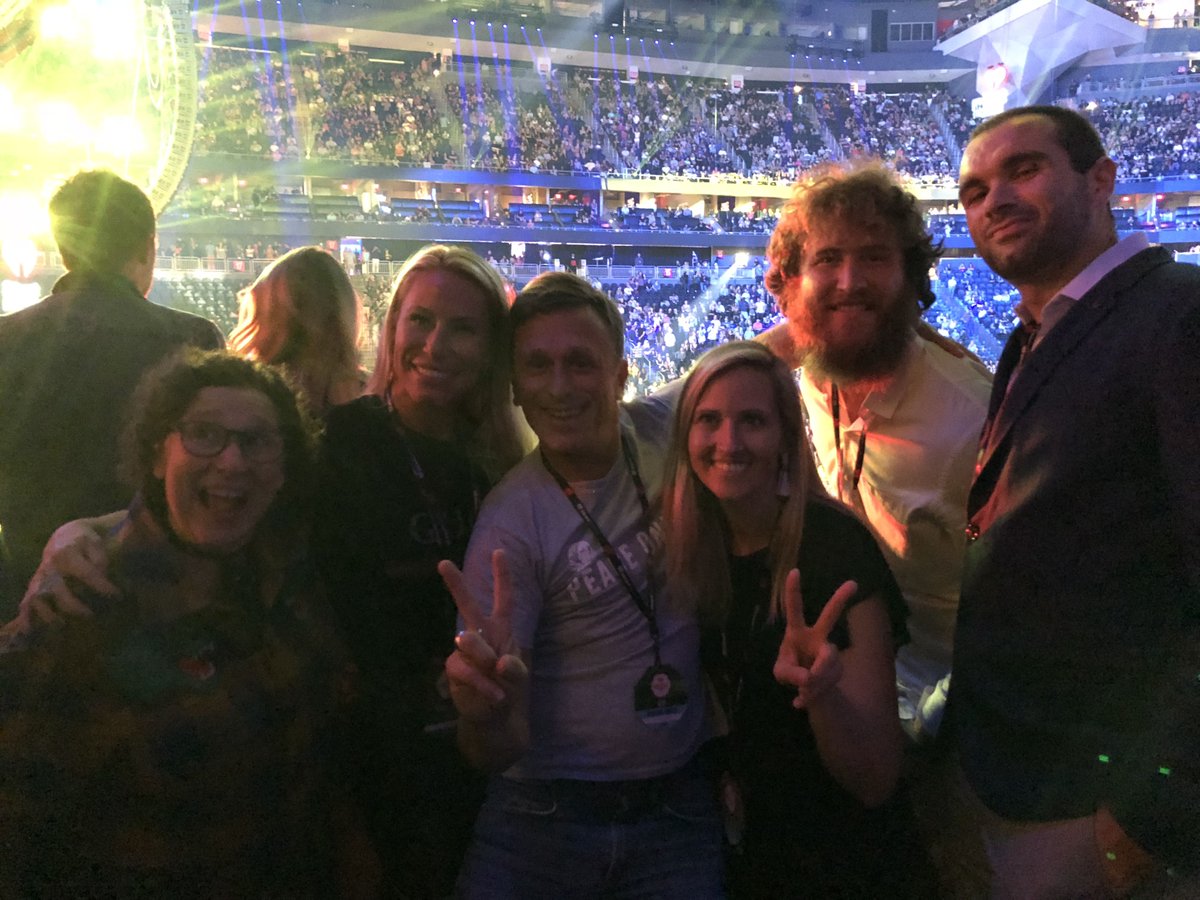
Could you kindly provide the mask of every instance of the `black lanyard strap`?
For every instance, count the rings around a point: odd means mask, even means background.
[[[835,447],[838,463],[838,473],[839,483],[843,480],[845,469],[840,424],[840,393],[835,383],[831,390],[831,412],[833,420]],[[858,449],[851,484],[854,491],[858,490],[865,459],[866,429],[859,432]]]
[[[541,451],[543,464],[584,523],[592,533],[623,586],[647,622],[652,640],[655,665],[661,666],[661,640],[656,614],[657,599],[652,575],[653,561],[649,557],[645,568],[647,588],[644,593],[637,586],[617,551],[592,515],[584,505],[573,487]],[[650,506],[646,489],[638,467],[636,456],[626,436],[621,434],[622,453],[626,467],[636,489],[641,509],[640,525],[649,532],[650,527]]]
[[[431,522],[434,532],[434,543],[443,550],[454,547],[454,538],[446,512],[444,498],[440,498],[435,494],[417,457],[405,428],[388,394],[385,399],[395,432],[406,452],[413,479]],[[471,464],[468,459],[467,464],[467,476],[472,488],[472,520],[478,516],[481,499],[481,491]]]

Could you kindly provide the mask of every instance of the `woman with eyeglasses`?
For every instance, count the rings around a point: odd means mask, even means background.
[[[192,353],[147,374],[135,398],[122,452],[126,473],[137,494],[103,543],[114,596],[92,598],[91,615],[62,629],[32,628],[19,619],[0,634],[0,896],[319,897],[336,891],[334,841],[341,830],[328,745],[344,658],[330,638],[329,617],[300,549],[314,484],[314,426],[278,372],[225,353]]]
[[[412,256],[400,270],[380,335],[376,365],[364,396],[328,410],[318,462],[310,548],[358,676],[346,723],[338,735],[345,767],[384,868],[384,889],[390,896],[441,897],[450,895],[483,793],[483,778],[460,758],[455,741],[455,714],[442,668],[456,632],[456,609],[435,567],[442,558],[461,563],[480,502],[492,483],[521,457],[523,448],[511,395],[507,346],[508,287],[493,267],[466,248],[431,244]],[[57,532],[21,608],[28,619],[57,619],[62,615],[87,615],[87,608],[63,586],[62,575],[73,575],[100,591],[110,587],[94,571],[103,554],[91,532],[101,520],[84,520]]]

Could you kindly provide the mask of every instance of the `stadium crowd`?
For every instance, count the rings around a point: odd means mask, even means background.
[[[904,174],[937,182],[951,181],[972,120],[968,102],[936,89],[898,92],[854,92],[843,86],[750,85],[736,92],[714,79],[643,74],[635,82],[590,69],[561,68],[546,76],[504,65],[444,71],[434,57],[415,57],[404,65],[368,61],[365,54],[327,48],[292,54],[250,52],[224,47],[201,49],[202,87],[195,145],[198,152],[240,154],[278,159],[302,158],[509,170],[787,179],[818,163],[867,154],[883,158]],[[1092,99],[1084,110],[1113,151],[1122,178],[1144,178],[1188,174],[1200,171],[1196,93],[1183,89],[1171,95]]]
[[[1118,177],[1133,179],[1200,173],[1200,132],[1195,125],[1200,119],[1200,104],[1195,93],[1186,91],[1178,94],[1143,97],[1120,101],[1107,98],[1101,98],[1088,103],[1088,116],[1106,141],[1118,166]]]
[[[441,166],[458,164],[485,169],[590,173],[613,172],[694,177],[718,175],[791,179],[818,162],[866,153],[880,156],[911,175],[947,178],[964,135],[962,105],[939,92],[853,93],[842,85],[796,91],[793,85],[757,84],[736,92],[714,79],[646,74],[632,82],[598,70],[566,68],[541,77],[529,69],[495,65],[443,70],[433,57],[415,58],[404,65],[368,61],[365,54],[328,49],[294,54],[247,53],[222,46],[201,49],[205,78],[197,130],[199,151],[285,158],[319,158]]]

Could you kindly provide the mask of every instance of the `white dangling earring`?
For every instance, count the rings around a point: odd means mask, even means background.
[[[790,496],[790,481],[788,473],[788,459],[785,452],[780,458],[776,493],[778,497],[786,497]]]

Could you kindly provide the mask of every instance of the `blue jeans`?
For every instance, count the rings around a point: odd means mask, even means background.
[[[718,810],[711,781],[690,767],[672,775],[640,782],[600,783],[561,781],[520,782],[500,777],[492,779],[458,883],[458,896],[467,900],[505,898],[528,900],[572,898],[620,898],[624,900],[705,900],[724,897],[722,847]]]

